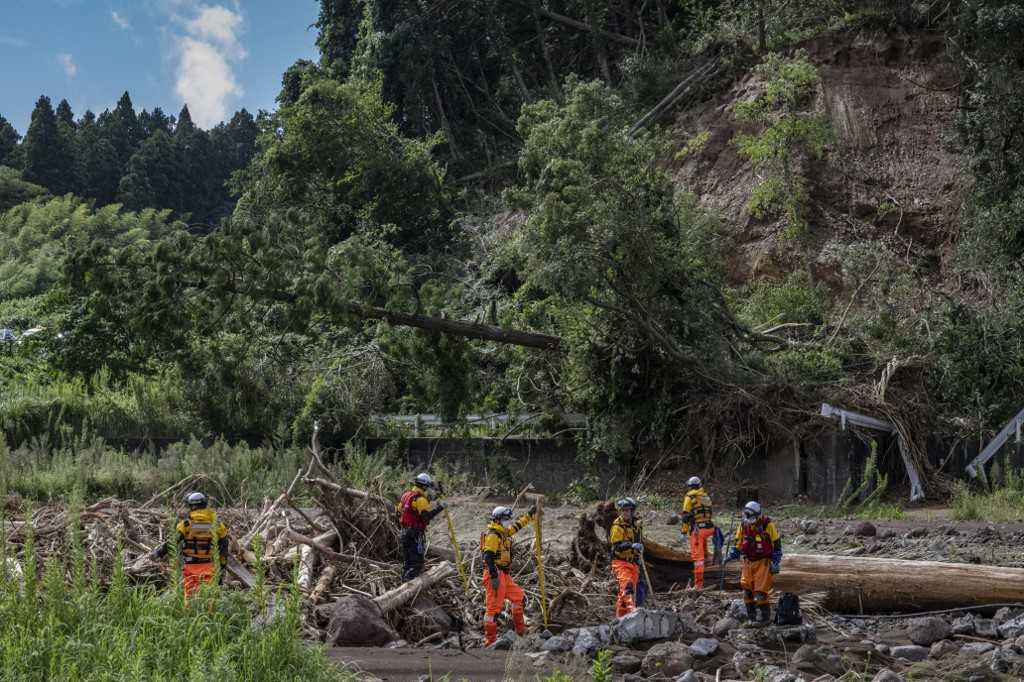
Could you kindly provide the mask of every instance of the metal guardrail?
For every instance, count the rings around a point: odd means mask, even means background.
[[[1011,435],[1016,435],[1016,442],[1020,444],[1022,436],[1021,430],[1024,423],[1024,410],[1020,411],[964,469],[972,478],[976,478],[979,474],[983,474],[983,467],[991,458],[995,456],[1002,447],[1009,439]]]

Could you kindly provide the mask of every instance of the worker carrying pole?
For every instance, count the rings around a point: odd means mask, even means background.
[[[189,510],[187,517],[176,524],[175,542],[183,562],[183,585],[186,605],[202,584],[212,582],[217,574],[216,558],[222,567],[228,560],[228,531],[226,526],[217,519],[216,512],[209,507],[208,497],[203,492],[192,492],[187,495],[185,500]],[[169,551],[172,539],[151,551],[150,558],[154,560],[163,559]]]
[[[513,626],[518,635],[526,634],[526,625],[523,607],[524,592],[508,572],[512,559],[512,537],[529,524],[536,514],[536,507],[532,508],[517,520],[513,521],[513,513],[510,507],[498,506],[490,513],[488,526],[481,535],[480,542],[484,562],[483,585],[485,591],[484,646],[493,645],[497,638],[497,615],[502,611],[505,601],[511,602]]]
[[[412,480],[412,487],[401,496],[398,504],[399,522],[402,529],[399,538],[403,560],[402,581],[407,582],[415,578],[422,573],[425,561],[426,545],[426,529],[433,518],[446,509],[447,505],[443,500],[430,509],[429,491],[435,488],[435,481],[428,473],[420,473]]]
[[[693,476],[687,481],[688,489],[682,501],[682,518],[681,537],[689,542],[691,557],[693,561],[693,588],[698,590],[704,587],[705,564],[708,540],[714,538],[716,529],[712,519],[713,510],[711,497],[706,492],[699,477]]]
[[[756,501],[750,501],[744,506],[741,523],[736,532],[735,543],[725,563],[742,558],[741,586],[744,592],[747,619],[751,624],[768,625],[771,620],[769,595],[774,585],[774,575],[779,574],[782,556],[781,537],[775,524],[768,516],[764,515],[761,504]]]

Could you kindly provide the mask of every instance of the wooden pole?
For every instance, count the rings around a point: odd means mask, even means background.
[[[537,495],[535,500],[536,508],[536,514],[534,519],[535,533],[535,557],[538,573],[538,585],[543,623],[546,629],[549,623],[548,616],[543,555],[542,540],[542,523],[543,505],[544,497],[541,495]]]

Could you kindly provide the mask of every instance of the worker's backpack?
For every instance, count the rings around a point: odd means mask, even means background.
[[[780,626],[800,625],[803,623],[799,599],[798,595],[786,592],[781,595],[778,603],[773,623]]]

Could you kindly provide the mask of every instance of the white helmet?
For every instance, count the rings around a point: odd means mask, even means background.
[[[501,506],[497,506],[492,511],[490,515],[490,519],[495,521],[508,520],[512,518],[513,513],[511,507]]]
[[[756,501],[750,501],[744,506],[743,513],[744,518],[752,520],[758,518],[762,512],[762,505]]]
[[[631,497],[625,497],[616,501],[615,505],[617,510],[630,509],[635,510],[638,505],[637,501]]]
[[[692,488],[696,488],[701,487],[702,483],[700,478],[696,476],[691,476],[687,482],[687,485]]]
[[[413,483],[418,486],[425,488],[430,488],[434,487],[435,483],[433,479],[429,474],[424,472],[420,473],[414,478]]]
[[[203,492],[191,492],[186,497],[186,503],[190,508],[197,509],[205,508],[208,504],[208,498]]]

